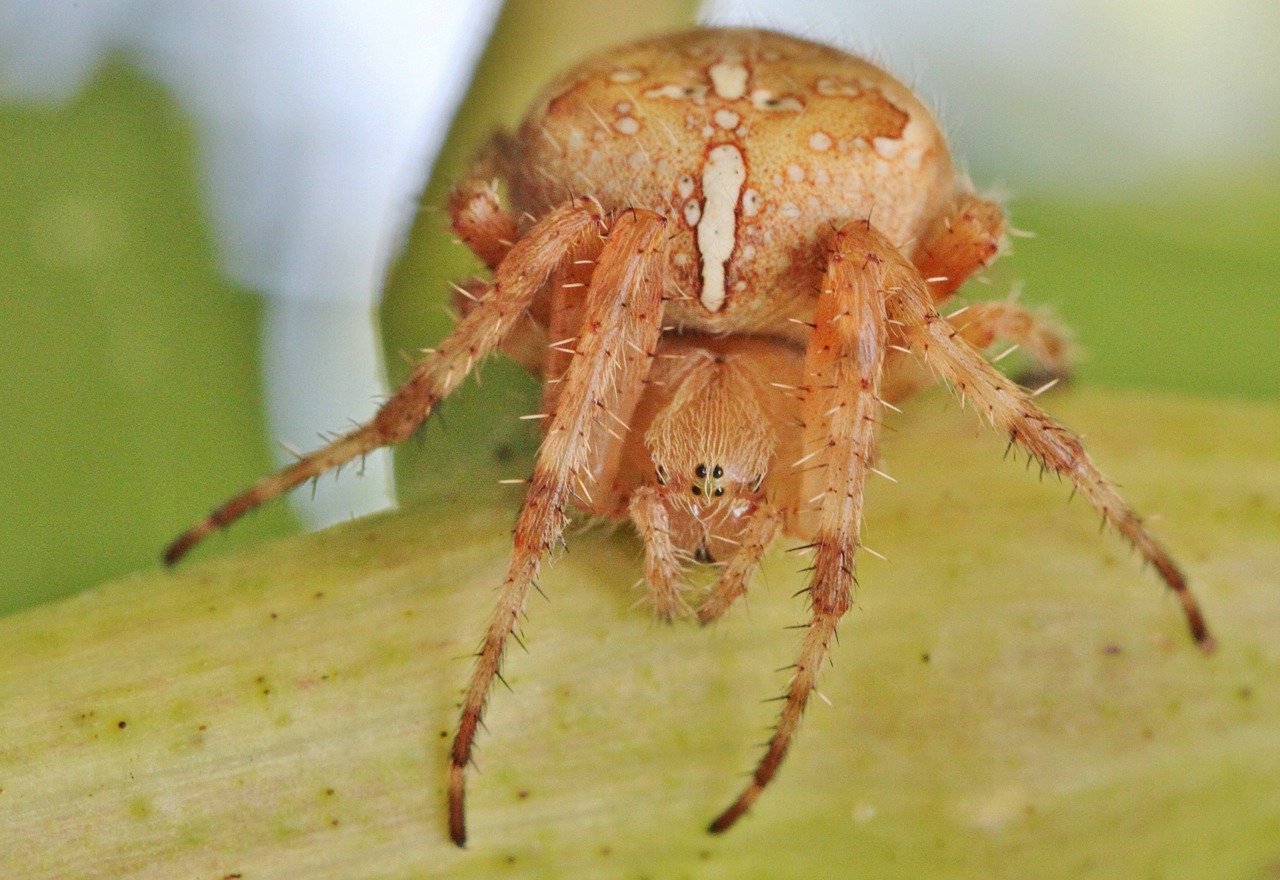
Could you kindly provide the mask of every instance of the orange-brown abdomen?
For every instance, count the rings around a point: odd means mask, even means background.
[[[769,32],[732,29],[696,31],[644,41],[590,57],[553,82],[525,119],[512,146],[511,185],[515,206],[538,217],[573,193],[597,198],[608,213],[631,206],[651,209],[673,220],[670,318],[679,326],[716,331],[786,332],[788,328],[766,326],[812,310],[811,295],[822,272],[822,247],[835,225],[869,216],[890,240],[908,246],[951,198],[956,185],[943,137],[925,107],[905,86],[868,62],[832,48]]]

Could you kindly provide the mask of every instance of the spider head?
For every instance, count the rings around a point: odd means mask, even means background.
[[[653,461],[655,482],[661,487],[676,541],[692,552],[713,558],[726,551],[724,546],[717,546],[717,539],[732,540],[741,530],[741,522],[763,495],[764,478],[776,445],[773,424],[761,407],[755,366],[746,358],[695,349],[680,364],[673,381],[667,383],[668,396],[644,438]]]

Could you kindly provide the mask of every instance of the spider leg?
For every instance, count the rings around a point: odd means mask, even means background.
[[[508,136],[500,132],[492,136],[477,156],[466,178],[458,182],[451,191],[447,203],[452,229],[461,241],[492,270],[496,269],[520,237],[518,218],[502,206],[497,189],[498,180],[508,178],[511,154],[514,148]]]
[[[921,235],[912,253],[912,259],[924,280],[933,303],[938,304],[950,298],[976,271],[992,262],[1000,253],[1006,235],[1006,223],[1001,206],[966,190],[956,194],[943,212],[935,218]],[[905,342],[895,327],[890,342],[891,349],[887,357],[887,375],[883,397],[891,403],[901,400],[935,382],[933,374],[915,357],[902,351]]]
[[[946,212],[931,224],[914,250],[913,259],[922,277],[927,280],[929,293],[934,304],[947,299],[977,270],[991,263],[999,255],[1005,236],[1006,222],[999,204],[970,192],[961,192],[953,201]]]
[[[1065,331],[1053,322],[1015,302],[1004,300],[979,302],[968,307],[951,321],[959,335],[977,351],[984,351],[997,341],[1014,345],[1026,352],[1036,363],[1035,378],[1046,380],[1068,377],[1071,370],[1072,345]],[[1023,377],[1018,377],[1024,387],[1030,383]]]
[[[644,383],[660,333],[666,262],[666,220],[653,212],[636,210],[621,215],[610,232],[587,293],[587,311],[573,358],[563,381],[560,403],[542,444],[526,497],[514,529],[513,552],[470,679],[450,757],[449,786],[449,827],[451,839],[460,846],[465,844],[465,773],[493,681],[497,677],[507,641],[523,610],[528,591],[538,575],[543,558],[564,532],[567,505],[579,487],[590,458],[597,424],[615,398]]]
[[[1016,442],[1046,469],[1068,478],[1114,528],[1126,538],[1156,570],[1179,599],[1193,639],[1206,653],[1215,647],[1201,611],[1177,565],[1088,456],[1080,440],[1030,400],[1028,393],[991,366],[972,346],[959,340],[960,333],[934,310],[923,280],[903,262],[903,281],[888,302],[889,317],[900,325],[912,348],[965,398],[984,411],[992,425],[1008,433],[1011,442]]]
[[[492,270],[496,269],[506,257],[520,236],[516,219],[511,213],[502,207],[493,178],[474,177],[461,182],[451,191],[447,206],[453,231],[464,244]]]
[[[595,253],[587,252],[575,255],[575,259],[559,268],[548,289],[549,310],[545,324],[545,341],[541,350],[540,372],[544,380],[542,407],[544,412],[555,412],[562,390],[561,380],[574,355],[585,314],[586,295],[594,269],[593,260],[598,259],[598,248]]]
[[[692,610],[684,599],[681,589],[684,570],[683,555],[676,547],[670,534],[668,514],[662,500],[663,489],[647,485],[634,492],[628,506],[629,515],[644,545],[644,577],[655,616],[665,621],[692,614]]]
[[[493,271],[499,266],[520,236],[518,220],[514,214],[503,207],[497,188],[498,179],[505,174],[500,166],[501,136],[496,136],[483,152],[468,178],[461,181],[450,192],[447,207],[452,229],[459,239]],[[502,353],[534,375],[540,375],[548,343],[545,296],[535,299],[501,344]],[[469,279],[454,285],[453,307],[459,315],[466,316],[480,304],[477,294],[489,285],[483,279]],[[569,261],[562,261],[555,274],[560,276]]]
[[[978,351],[985,350],[998,340],[1016,345],[1024,350],[1051,376],[1066,376],[1070,371],[1071,343],[1064,331],[1052,322],[1014,301],[981,301],[968,307],[952,321],[959,335]]]
[[[1007,301],[983,301],[969,306],[956,315],[945,318],[955,329],[956,333],[977,351],[985,351],[997,341],[1020,348],[1028,354],[1035,363],[1030,374],[1017,376],[1017,381],[1025,387],[1069,376],[1071,371],[1072,346],[1068,336],[1058,325],[1015,302]],[[889,373],[884,394],[885,399],[893,401],[901,400],[936,381],[936,374],[913,353],[891,351]]]
[[[746,526],[738,538],[739,546],[729,558],[709,593],[696,610],[700,623],[707,624],[726,613],[733,604],[746,594],[752,576],[782,524],[782,515],[780,510],[765,500],[759,503],[754,511],[750,513]]]
[[[879,390],[887,341],[885,290],[895,283],[899,267],[887,257],[893,247],[866,223],[848,225],[837,233],[817,303],[813,331],[805,357],[805,448],[818,451],[822,466],[805,472],[812,482],[821,483],[816,502],[815,554],[809,591],[811,614],[774,732],[746,790],[709,825],[712,833],[725,832],[749,809],[775,775],[788,750],[840,620],[852,603],[855,553],[858,547],[866,474],[874,455],[880,407]]]
[[[450,394],[480,360],[507,337],[552,272],[583,241],[599,234],[604,224],[597,204],[577,201],[549,213],[513,248],[473,311],[463,317],[442,343],[415,367],[411,375],[368,422],[262,480],[213,511],[170,544],[164,555],[165,564],[174,564],[208,534],[231,523],[249,511],[304,482],[381,447],[400,442],[422,425],[438,401]]]
[[[502,353],[533,375],[544,380],[542,412],[553,413],[559,392],[559,380],[567,367],[582,319],[584,292],[589,285],[592,270],[602,242],[589,240],[581,243],[572,253],[573,260],[563,261],[550,278],[540,294],[501,344]],[[476,290],[488,286],[482,279],[472,279],[454,285],[453,305],[458,314],[466,316],[478,306]]]

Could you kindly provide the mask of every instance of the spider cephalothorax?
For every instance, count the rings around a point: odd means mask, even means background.
[[[1180,571],[1070,434],[980,354],[996,338],[1022,346],[1050,373],[1063,370],[1067,345],[1057,329],[1011,302],[981,303],[944,318],[935,308],[1000,251],[1005,232],[1003,212],[954,173],[938,126],[907,88],[877,67],[838,50],[766,31],[702,29],[636,43],[588,58],[552,84],[513,136],[497,138],[449,200],[454,229],[494,275],[461,289],[462,319],[370,421],[229,501],[174,542],[165,557],[172,562],[208,533],[309,478],[411,435],[484,356],[499,348],[544,379],[544,438],[515,529],[512,556],[468,686],[450,758],[450,835],[465,842],[465,774],[493,680],[541,563],[563,532],[571,508],[633,523],[645,546],[645,583],[656,614],[669,619],[693,612],[703,623],[719,617],[744,595],[763,553],[779,532],[795,536],[813,556],[808,588],[811,612],[773,736],[747,788],[710,828],[725,831],[753,804],[784,758],[851,596],[867,474],[873,470],[880,414],[938,375],[1044,468],[1064,477],[1149,561],[1180,599],[1193,637],[1206,650],[1213,642]],[[690,563],[716,562],[715,582],[696,596],[683,579]]]

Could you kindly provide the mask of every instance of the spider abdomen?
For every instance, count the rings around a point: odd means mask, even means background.
[[[590,57],[557,79],[530,111],[511,144],[510,181],[514,204],[537,218],[572,193],[597,199],[608,213],[639,206],[665,215],[672,223],[669,317],[680,326],[717,332],[778,329],[767,326],[812,311],[811,292],[822,274],[822,249],[835,224],[871,216],[890,241],[911,242],[951,199],[956,186],[943,137],[926,108],[903,84],[868,62],[833,48],[779,34],[750,30],[700,30],[644,41]]]

